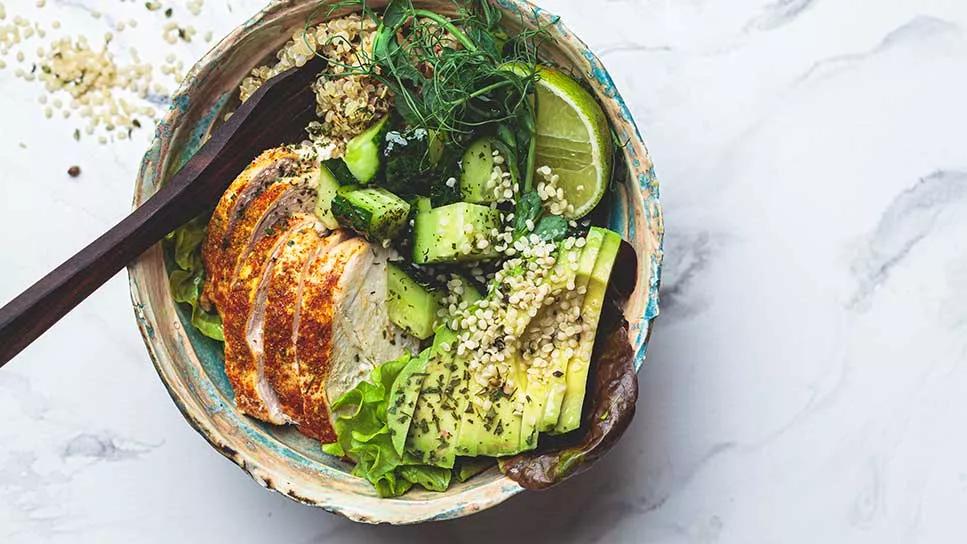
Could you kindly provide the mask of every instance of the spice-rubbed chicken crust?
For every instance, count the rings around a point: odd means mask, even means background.
[[[235,179],[220,199],[209,222],[207,236],[202,253],[208,278],[205,285],[204,296],[216,306],[223,301],[235,272],[237,264],[258,237],[259,226],[264,226],[267,213],[284,187],[275,187],[282,179],[295,174],[299,167],[298,155],[282,147],[263,152]]]
[[[330,409],[331,400],[326,393],[326,385],[330,378],[333,344],[332,326],[336,310],[335,295],[346,264],[357,254],[367,251],[368,244],[360,238],[352,238],[337,245],[328,251],[320,253],[310,265],[304,280],[301,316],[296,349],[299,357],[299,368],[303,400],[303,421],[299,428],[301,432],[324,443],[333,442],[336,438],[331,421],[332,413]]]
[[[263,420],[279,424],[288,421],[280,407],[278,397],[265,379],[264,362],[264,318],[268,279],[275,261],[282,248],[298,230],[306,227],[313,228],[317,223],[305,214],[283,218],[277,225],[274,233],[262,237],[241,264],[239,274],[232,286],[222,306],[225,341],[225,352],[226,372],[234,389],[236,403],[243,412]]]
[[[273,178],[280,172],[297,173],[293,154],[266,152],[261,157],[269,167],[257,161],[245,172],[258,171],[255,175],[242,174],[239,179],[247,180],[248,187],[239,187],[233,182],[239,192],[227,191],[215,211],[230,209],[228,218],[215,221],[220,226],[209,230],[204,253],[208,275],[206,290],[222,318],[224,324],[226,373],[233,387],[238,407],[245,413],[273,423],[283,423],[287,420],[272,389],[265,380],[262,348],[264,305],[268,277],[277,255],[290,235],[289,228],[306,225],[321,229],[318,221],[311,213],[316,201],[316,193],[313,181],[304,177]],[[238,201],[235,207],[222,204],[229,199]]]
[[[273,267],[265,303],[264,337],[265,347],[265,371],[267,380],[277,394],[282,411],[291,422],[301,425],[303,421],[303,397],[299,370],[300,366],[296,345],[302,314],[303,287],[311,265],[318,255],[326,252],[350,236],[348,232],[339,230],[321,236],[316,228],[303,227],[284,246]]]

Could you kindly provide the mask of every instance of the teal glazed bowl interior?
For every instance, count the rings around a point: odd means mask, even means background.
[[[417,490],[395,499],[380,499],[368,482],[350,475],[351,466],[321,452],[319,444],[298,434],[294,429],[264,424],[241,414],[234,406],[232,390],[223,370],[222,345],[203,337],[190,326],[190,315],[173,301],[168,284],[165,251],[160,243],[129,267],[130,287],[136,317],[147,347],[161,379],[186,419],[207,441],[260,484],[294,499],[361,522],[403,524],[462,517],[496,505],[523,490],[494,468],[441,494]],[[654,171],[642,138],[605,68],[592,52],[555,16],[523,0],[492,0],[504,13],[508,27],[545,25],[552,36],[544,54],[552,61],[582,75],[606,111],[622,143],[629,176],[613,186],[606,198],[610,199],[610,226],[636,247],[639,268],[636,288],[625,309],[638,368],[644,360],[653,319],[657,316],[663,226]],[[188,74],[141,165],[133,203],[138,207],[202,145],[212,128],[237,102],[237,86],[252,68],[267,61],[307,21],[318,23],[329,1],[289,0],[274,2],[229,35],[199,61]],[[414,1],[418,5],[445,12],[453,8],[447,1]]]

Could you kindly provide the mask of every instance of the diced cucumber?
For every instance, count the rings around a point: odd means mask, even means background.
[[[378,187],[359,188],[355,187],[341,187],[332,201],[332,213],[341,225],[351,228],[373,240],[381,241],[396,238],[405,228],[409,214],[410,207],[407,202],[390,192]]]
[[[360,183],[369,183],[378,173],[381,165],[380,156],[380,149],[388,124],[388,114],[365,131],[347,142],[346,149],[343,159],[348,169]]]
[[[335,197],[339,189],[339,184],[329,169],[325,166],[321,166],[318,175],[317,203],[315,210],[316,215],[327,229],[333,230],[339,228],[339,224],[332,213],[331,207],[333,198]]]
[[[390,263],[387,268],[388,279],[387,288],[387,309],[390,320],[395,324],[421,340],[428,338],[434,333],[433,326],[437,318],[437,312],[440,308],[438,294],[429,290],[415,281],[404,271],[395,264]]]
[[[459,202],[416,214],[414,222],[413,262],[420,264],[433,263],[478,261],[492,258],[497,256],[490,238],[491,230],[500,228],[500,215],[498,211],[485,206],[463,202]]]
[[[414,200],[413,208],[414,206],[416,213],[429,212],[432,208],[431,199],[427,197],[419,197]]]
[[[334,158],[323,162],[324,167],[328,168],[338,185],[353,185],[357,183],[357,180],[349,170],[346,164],[342,159]]]

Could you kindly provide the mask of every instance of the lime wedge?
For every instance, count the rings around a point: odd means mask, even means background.
[[[604,112],[592,95],[573,79],[559,71],[545,66],[538,66],[537,73],[539,77],[536,88],[537,105],[536,124],[536,167],[549,166],[560,178],[557,186],[563,188],[565,198],[574,209],[566,215],[571,219],[577,219],[589,213],[605,194],[611,173],[612,153],[612,142],[608,122]]]

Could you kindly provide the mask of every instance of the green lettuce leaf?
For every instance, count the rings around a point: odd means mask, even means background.
[[[220,316],[206,311],[200,304],[200,298],[204,284],[205,272],[201,254],[201,245],[205,238],[207,230],[207,224],[203,218],[196,218],[168,235],[167,239],[173,246],[172,251],[176,268],[170,273],[169,280],[173,297],[176,302],[191,305],[191,324],[204,335],[219,341],[224,341],[222,322]]]
[[[323,445],[324,452],[349,458],[357,463],[351,474],[367,479],[382,497],[400,496],[416,484],[433,491],[442,491],[448,488],[452,474],[450,470],[424,464],[407,454],[399,455],[394,447],[390,430],[387,423],[387,410],[393,382],[412,357],[408,353],[399,358],[385,363],[375,368],[367,381],[363,381],[337,399],[332,405],[336,418],[334,426],[337,436],[337,443]]]

